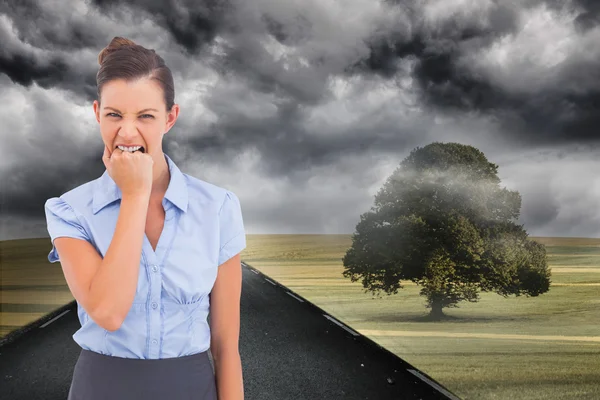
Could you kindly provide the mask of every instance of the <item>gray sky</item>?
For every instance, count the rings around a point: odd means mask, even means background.
[[[169,8],[156,1],[18,1],[0,2],[0,210],[0,240],[47,236],[43,202],[103,174],[103,145],[91,105],[96,95],[97,54],[115,36],[123,36],[158,52],[171,68],[175,81],[175,102],[181,106],[180,118],[164,139],[164,149],[186,173],[234,191],[241,200],[247,233],[352,233],[360,215],[372,206],[374,194],[411,149],[437,141],[462,143],[477,147],[498,166],[502,185],[523,195],[520,221],[532,236],[567,236],[600,237],[600,180],[597,176],[600,111],[600,7],[591,0],[517,0],[509,2],[478,0],[394,1],[346,0],[241,0],[200,2],[181,0]]]

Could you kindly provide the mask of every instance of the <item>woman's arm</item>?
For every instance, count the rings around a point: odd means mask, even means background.
[[[239,352],[240,307],[242,280],[242,274],[240,254],[237,254],[219,266],[217,278],[210,294],[210,310],[209,314],[211,334],[211,342],[210,347],[215,369],[215,376],[219,400],[244,400],[244,392],[241,360]]]

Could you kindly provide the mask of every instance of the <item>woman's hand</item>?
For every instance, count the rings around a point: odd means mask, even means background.
[[[105,144],[104,153],[102,159],[109,175],[121,190],[123,196],[150,195],[153,181],[153,160],[151,156],[140,151],[136,151],[132,153],[117,148],[115,151],[111,152]]]

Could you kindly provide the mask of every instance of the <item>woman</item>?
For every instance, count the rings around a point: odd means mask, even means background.
[[[205,399],[234,400],[243,399],[242,367],[238,347],[240,320],[241,272],[240,252],[247,246],[239,200],[232,192],[183,173],[162,150],[162,137],[175,124],[180,108],[174,102],[173,79],[162,58],[153,51],[117,36],[99,55],[100,70],[97,75],[98,99],[93,105],[105,147],[102,159],[106,169],[103,175],[45,203],[46,218],[53,247],[48,256],[50,262],[60,262],[67,283],[77,302],[81,328],[72,336],[82,349],[75,367],[68,400],[120,399]],[[210,349],[214,371],[207,353]]]

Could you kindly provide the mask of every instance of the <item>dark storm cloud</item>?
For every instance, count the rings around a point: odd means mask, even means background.
[[[367,189],[386,171],[377,160],[389,157],[386,168],[397,162],[413,148],[434,140],[459,138],[484,150],[492,162],[526,140],[529,147],[561,147],[565,141],[592,141],[598,118],[600,49],[593,46],[599,8],[592,0],[564,3],[557,0],[509,2],[408,1],[290,2],[273,0],[187,1],[90,1],[79,3],[28,1],[0,2],[0,97],[10,89],[13,97],[2,97],[14,112],[5,112],[2,139],[15,165],[2,163],[2,211],[13,215],[41,214],[40,202],[99,176],[104,170],[99,135],[74,141],[98,125],[91,125],[91,102],[96,99],[97,54],[115,36],[130,37],[160,53],[182,84],[176,84],[176,102],[181,104],[183,114],[164,140],[164,150],[182,165],[199,163],[223,176],[246,175],[254,186],[245,192],[257,197],[258,185],[270,186],[271,203],[265,208],[263,199],[243,203],[252,213],[248,220],[273,230],[285,224],[285,231],[332,231],[335,222],[347,232],[371,200]],[[550,67],[542,63],[501,65],[489,51],[520,35],[526,18],[535,18],[536,13],[525,14],[526,9],[544,4],[555,12],[548,18],[572,37],[565,59]],[[536,227],[544,227],[557,218],[566,202],[550,198],[555,189],[549,184],[530,185],[525,181],[541,182],[537,176],[523,178],[521,171],[511,170],[534,200],[524,200],[524,216]],[[579,8],[580,14],[573,22],[560,20],[561,10]],[[252,156],[252,170],[231,162],[231,158]],[[560,37],[551,36],[537,47],[552,47]],[[21,132],[18,114],[27,112],[27,125]],[[542,83],[530,82],[526,73],[543,76]],[[508,56],[523,43],[508,44]],[[527,171],[529,159],[516,164]],[[85,121],[79,107],[88,107]],[[297,210],[311,209],[310,217]],[[591,222],[583,231],[594,232]],[[586,42],[590,49],[580,52]]]
[[[367,153],[379,154],[381,153],[399,151],[414,143],[413,136],[426,135],[427,125],[417,125],[411,128],[407,135],[399,134],[398,130],[403,129],[392,120],[347,128],[342,135],[324,135],[307,130],[303,123],[307,117],[298,105],[290,103],[279,107],[276,115],[262,120],[248,119],[234,115],[226,115],[221,118],[218,125],[214,125],[207,136],[192,136],[184,145],[195,153],[201,152],[208,158],[216,162],[224,155],[219,149],[227,149],[230,153],[235,153],[247,147],[257,149],[264,161],[258,167],[260,171],[267,176],[273,177],[301,175],[312,168],[335,164],[342,157],[353,157]]]
[[[414,74],[423,102],[433,108],[462,112],[478,111],[496,118],[506,127],[507,134],[534,143],[562,143],[574,141],[594,141],[600,138],[596,131],[600,120],[600,86],[596,83],[600,77],[600,58],[567,60],[564,64],[557,80],[552,87],[524,94],[511,92],[491,82],[488,77],[478,74],[459,61],[465,53],[488,47],[501,38],[516,31],[522,10],[511,5],[498,2],[490,8],[486,16],[488,23],[484,24],[474,16],[471,20],[449,18],[429,30],[422,23],[422,17],[415,18],[415,34],[409,37],[378,35],[369,40],[370,56],[347,69],[349,73],[377,73],[389,78],[397,72],[398,59],[415,59]],[[589,21],[597,18],[600,7],[596,2],[578,0],[585,10],[581,16]],[[583,79],[591,83],[586,90],[567,84],[572,80]]]
[[[4,163],[4,167],[0,169],[0,186],[3,197],[0,206],[3,215],[40,215],[45,199],[59,195],[75,187],[99,176],[104,172],[104,166],[101,160],[102,147],[91,146],[84,140],[86,125],[81,123],[80,119],[69,112],[73,107],[67,100],[51,95],[41,95],[33,89],[28,95],[26,109],[17,108],[9,102],[4,105],[16,111],[3,113],[0,141],[4,160],[11,159],[12,163]],[[7,77],[1,77],[0,87],[7,87]],[[22,104],[21,99],[17,97],[18,104]]]
[[[75,50],[83,48],[96,46],[98,42],[98,36],[102,33],[92,24],[88,24],[83,20],[71,18],[68,23],[64,23],[70,4],[64,4],[64,13],[58,13],[51,17],[40,4],[39,0],[17,0],[17,1],[0,2],[0,14],[6,15],[11,21],[17,31],[20,40],[35,47],[52,51],[63,50]],[[62,9],[56,5],[52,5],[58,12]]]
[[[310,110],[331,100],[333,95],[329,85],[331,78],[342,75],[348,59],[357,58],[356,51],[366,49],[363,44],[356,45],[351,37],[346,44],[326,36],[319,38],[319,26],[323,21],[310,21],[311,15],[303,10],[290,10],[278,21],[275,11],[264,7],[255,13],[251,3],[245,3],[248,9],[240,9],[236,20],[243,21],[244,31],[227,33],[225,42],[220,45],[220,51],[214,54],[209,63],[222,75],[224,81],[233,80],[239,81],[247,91],[272,95],[275,112],[265,117],[246,117],[230,107],[220,106],[233,100],[230,94],[214,89],[204,102],[209,109],[218,109],[219,120],[200,135],[190,137],[184,144],[196,153],[201,152],[216,162],[225,149],[232,153],[248,148],[258,149],[263,162],[259,167],[262,173],[274,177],[302,174],[311,168],[323,165],[332,165],[343,157],[350,157],[367,152],[398,152],[416,137],[424,133],[424,126],[413,126],[408,129],[402,127],[390,112],[387,117],[384,112],[380,121],[345,127],[343,133],[331,135],[305,126]],[[299,54],[278,59],[269,52],[265,43],[269,36],[282,45],[290,47]],[[318,51],[311,51],[317,44],[323,49]],[[281,8],[285,10],[286,4],[282,3]],[[373,89],[365,85],[365,90]],[[298,62],[302,56],[303,63]]]
[[[58,177],[55,170],[49,167],[59,164],[50,162],[48,168],[40,168],[39,164],[30,163],[28,167],[26,163],[4,170],[0,176],[0,181],[5,197],[1,204],[2,213],[9,215],[40,215],[40,199],[45,199],[50,197],[59,196],[69,190],[101,175],[105,171],[102,163],[92,162],[92,157],[87,159],[76,157],[73,163],[65,163]]]
[[[0,13],[6,16],[14,27],[19,41],[12,39],[8,30],[0,30],[0,41],[3,45],[0,54],[0,74],[5,74],[16,84],[29,87],[34,82],[43,88],[62,87],[71,91],[78,96],[82,96],[89,100],[95,98],[95,71],[90,68],[86,71],[86,65],[74,65],[63,52],[68,52],[91,47],[98,48],[101,34],[94,24],[86,24],[84,20],[74,18],[68,23],[64,23],[64,14],[56,14],[54,19],[45,13],[41,6],[35,1],[28,0],[15,2],[0,2]],[[46,50],[43,55],[35,51],[36,48]]]
[[[574,0],[570,1],[558,0],[547,0],[547,4],[554,9],[560,10],[566,7],[579,9],[579,13],[574,22],[579,30],[581,32],[586,31],[595,27],[600,23],[600,3],[596,0]]]
[[[276,117],[265,120],[245,120],[235,115],[223,114],[211,137],[203,137],[191,144],[199,149],[209,146],[238,149],[249,144],[260,148],[269,165],[265,167],[275,174],[287,174],[304,166],[331,162],[341,155],[367,151],[393,151],[406,145],[406,137],[417,133],[396,128],[393,135],[386,135],[386,130],[362,132],[349,127],[346,134],[329,143],[324,136],[316,138],[297,124],[304,118],[298,105],[313,106],[323,102],[329,94],[326,83],[331,76],[342,74],[348,77],[377,74],[391,81],[400,73],[398,60],[413,60],[415,64],[412,74],[423,106],[436,110],[465,113],[475,111],[491,117],[505,127],[505,136],[535,144],[542,142],[548,144],[582,140],[594,140],[599,116],[597,97],[599,87],[583,91],[563,84],[588,70],[591,75],[600,63],[572,60],[565,63],[558,81],[551,87],[525,94],[508,91],[491,81],[489,77],[467,68],[459,61],[466,53],[488,48],[496,42],[520,29],[522,8],[513,5],[498,3],[489,9],[485,17],[449,17],[430,25],[425,24],[421,4],[408,2],[399,5],[410,18],[410,30],[400,22],[393,28],[372,29],[377,33],[365,39],[370,52],[363,58],[338,70],[327,70],[327,57],[312,59],[310,67],[291,67],[293,72],[283,70],[280,63],[273,62],[257,36],[231,37],[222,55],[214,61],[219,69],[235,76],[241,76],[247,85],[257,91],[277,94],[284,101]],[[307,18],[296,18],[301,29],[292,24],[282,24],[269,15],[262,16],[266,29],[279,42],[286,44],[302,43],[306,36]]]
[[[96,86],[97,60],[83,65],[73,63],[67,53],[83,49],[92,49],[99,52],[115,35],[90,22],[94,15],[71,15],[67,23],[68,4],[64,5],[64,13],[58,12],[49,15],[38,2],[29,0],[14,2],[0,2],[0,13],[8,17],[18,33],[18,37],[21,42],[9,46],[9,32],[0,31],[0,42],[4,43],[3,50],[0,54],[0,73],[5,74],[18,85],[29,86],[34,82],[43,88],[60,87],[69,90],[86,101],[91,102],[97,98]],[[229,1],[217,0],[198,2],[192,0],[178,1],[177,5],[149,0],[124,1],[102,0],[95,0],[90,3],[97,8],[94,12],[100,12],[117,20],[122,18],[125,11],[136,21],[141,24],[145,19],[151,18],[154,24],[163,27],[168,35],[190,56],[195,55],[214,39],[219,30],[224,25],[227,14],[232,12],[232,5]],[[48,54],[40,55],[30,47],[47,50]]]
[[[140,21],[149,17],[153,22],[163,27],[173,38],[176,43],[180,45],[191,55],[195,54],[207,43],[211,42],[219,31],[227,16],[234,12],[234,5],[232,1],[226,0],[207,0],[199,1],[195,0],[171,1],[141,0],[93,0],[92,4],[96,6],[101,10],[117,18],[127,9]]]
[[[245,84],[256,91],[264,93],[272,93],[285,101],[290,101],[307,106],[316,105],[323,100],[323,96],[327,93],[327,80],[334,71],[329,71],[313,63],[309,66],[295,64],[286,68],[282,60],[274,60],[272,55],[267,52],[261,34],[257,34],[252,37],[237,35],[229,37],[229,43],[222,46],[223,53],[214,55],[211,64],[226,77],[230,76],[242,78]],[[279,32],[274,34],[279,36]]]

